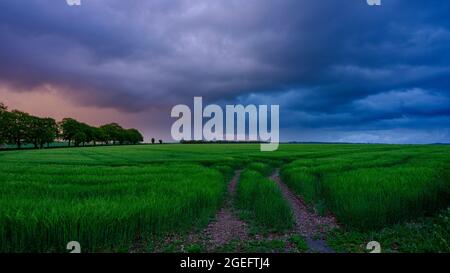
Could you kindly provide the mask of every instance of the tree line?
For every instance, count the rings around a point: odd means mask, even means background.
[[[80,122],[72,118],[65,118],[59,123],[51,118],[40,118],[21,111],[16,110],[8,111],[8,108],[2,103],[0,103],[0,145],[8,144],[15,145],[20,149],[24,144],[32,144],[36,148],[42,148],[57,140],[62,140],[68,142],[68,146],[84,146],[87,144],[97,145],[98,144],[137,144],[143,141],[143,135],[135,128],[125,129],[115,122],[98,127],[91,126],[85,123]]]

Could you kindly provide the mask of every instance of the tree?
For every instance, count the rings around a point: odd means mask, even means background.
[[[39,147],[42,148],[45,143],[50,144],[48,143],[53,142],[56,137],[58,132],[57,125],[54,119],[48,118],[43,118],[35,117],[31,116],[29,122],[30,122],[26,142],[34,144],[35,149]]]
[[[40,138],[41,130],[41,126],[40,122],[41,122],[40,118],[31,116],[29,120],[29,126],[25,141],[33,144],[35,148],[38,148],[39,136]]]
[[[51,118],[45,118],[40,121],[43,127],[43,128],[40,140],[40,147],[41,149],[46,142],[47,146],[52,142],[54,142],[58,135],[58,128],[57,124],[55,120]]]
[[[74,119],[70,118],[64,118],[60,124],[60,126],[62,130],[62,138],[67,141],[68,141],[68,145],[70,148],[71,144],[71,141],[75,139],[75,135],[79,133],[81,129],[81,126],[79,122]]]
[[[32,116],[26,113],[17,110],[11,111],[11,117],[12,121],[10,125],[9,132],[9,142],[16,144],[19,149],[24,142],[29,139],[30,129],[32,122]]]
[[[160,139],[159,142],[161,144],[163,144],[163,140]]]
[[[114,145],[116,141],[120,143],[118,144],[122,144],[124,140],[124,130],[119,124],[115,123],[110,123],[112,124],[107,124],[100,127],[100,128],[104,130],[104,131],[107,135],[108,141],[112,141]]]
[[[108,137],[105,131],[101,128],[92,127],[93,135],[93,139],[94,147],[98,141],[99,142],[107,143],[108,139]]]
[[[73,139],[74,141],[75,146],[77,146],[78,147],[81,143],[85,143],[87,139],[87,137],[85,133],[81,131],[80,131],[75,134]]]
[[[84,133],[85,137],[84,141],[82,143],[84,147],[86,142],[88,142],[86,143],[94,142],[95,138],[95,136],[94,127],[89,126],[89,125],[84,123],[80,123],[80,132]]]
[[[16,110],[8,112],[6,107],[0,102],[0,143],[9,143],[16,144],[19,150],[24,143],[33,143],[36,149],[38,146],[42,147],[46,143],[53,142],[57,135],[57,125],[54,119],[48,118],[43,118],[35,117],[23,112]]]
[[[155,138],[151,138],[152,145],[153,144],[155,143]]]
[[[139,143],[143,141],[143,137],[141,133],[136,129],[133,128],[131,129],[126,130],[126,141],[131,144],[135,144]]]
[[[0,145],[4,144],[8,141],[9,137],[9,133],[12,119],[11,118],[11,114],[7,111],[7,107],[2,103],[0,103]]]
[[[35,148],[43,148],[44,144],[48,145],[52,142],[59,136],[64,140],[68,141],[70,147],[73,142],[75,146],[84,145],[92,142],[95,146],[97,142],[107,143],[110,141],[121,144],[127,143],[132,144],[136,144],[143,141],[143,135],[135,128],[125,129],[116,123],[112,123],[104,125],[98,128],[78,121],[72,118],[65,118],[58,124],[53,118],[41,118],[16,110],[9,112],[6,106],[0,102],[0,145],[7,143],[11,143],[16,144],[19,150],[24,143],[32,143]]]

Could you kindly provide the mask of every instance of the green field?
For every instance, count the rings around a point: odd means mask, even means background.
[[[333,231],[327,239],[337,251],[364,251],[364,243],[374,238],[382,241],[387,251],[416,252],[450,252],[450,224],[447,209],[450,205],[450,146],[428,145],[316,145],[284,144],[277,152],[261,153],[258,145],[232,144],[173,145],[143,145],[12,151],[0,152],[0,252],[65,252],[65,243],[74,240],[80,242],[84,250],[96,252],[128,251],[139,237],[147,243],[157,236],[162,238],[168,234],[184,234],[204,229],[222,206],[226,197],[227,184],[236,169],[244,170],[237,188],[237,195],[234,204],[245,222],[276,232],[292,227],[291,211],[276,186],[266,178],[278,167],[284,182],[320,214],[334,214],[340,225],[339,230]]]
[[[257,171],[251,170],[246,170],[242,175],[237,191],[237,207],[242,209],[244,215],[255,222],[258,227],[272,231],[283,231],[293,227],[292,214],[290,208],[283,198],[279,189],[274,183]]]

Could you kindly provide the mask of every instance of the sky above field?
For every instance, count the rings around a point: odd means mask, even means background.
[[[203,96],[205,103],[234,104],[280,104],[280,140],[409,143],[450,142],[450,0],[382,0],[382,7],[369,7],[364,0],[279,0],[230,0],[166,1],[83,0],[80,7],[69,7],[64,0],[1,0],[0,5],[0,100],[9,106],[41,116],[50,116],[59,120],[68,116],[96,125],[117,121],[127,127],[136,127],[145,133],[146,138],[155,137],[170,141],[170,128],[174,120],[170,118],[170,110],[174,105],[182,103],[191,104],[194,96]]]

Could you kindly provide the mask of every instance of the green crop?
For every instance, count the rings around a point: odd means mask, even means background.
[[[249,217],[264,229],[278,231],[283,231],[293,227],[293,219],[291,210],[287,202],[283,198],[281,192],[275,182],[270,180],[259,173],[259,172],[248,170],[242,173],[240,181],[238,185],[237,194],[237,203],[238,207],[248,213]]]
[[[341,145],[337,144],[317,145],[283,145],[275,152],[261,153],[257,144],[221,144],[187,145],[142,145],[11,151],[0,152],[0,252],[64,252],[68,241],[80,241],[83,251],[127,251],[138,238],[147,242],[156,236],[175,233],[182,234],[205,227],[224,203],[227,185],[235,170],[247,168],[238,184],[235,204],[262,229],[280,231],[292,227],[291,211],[275,183],[266,178],[274,168],[280,168],[283,181],[295,192],[321,211],[333,213],[346,232],[377,232],[386,226],[395,227],[424,216],[433,215],[450,204],[450,145]],[[428,231],[423,234],[433,234],[432,225],[424,225]],[[448,238],[440,236],[436,240],[448,243]],[[423,250],[424,244],[415,247]]]

